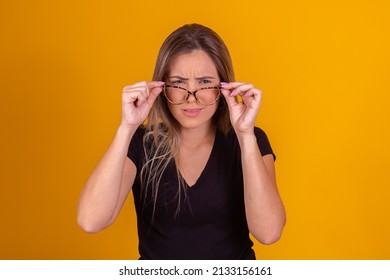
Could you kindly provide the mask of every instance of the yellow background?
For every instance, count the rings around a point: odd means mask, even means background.
[[[264,91],[262,106],[256,123],[267,132],[277,156],[276,164],[279,188],[287,210],[288,222],[281,240],[272,246],[254,245],[259,259],[390,259],[390,169],[389,129],[390,111],[390,2],[386,0],[356,1],[331,0],[327,1],[218,1],[68,1],[0,1],[0,127],[1,131],[0,206],[0,259],[138,259],[135,215],[131,196],[113,227],[94,235],[85,234],[76,224],[76,212],[78,196],[89,174],[109,144],[120,121],[121,111],[121,89],[127,84],[150,79],[159,47],[169,32],[186,23],[197,22],[210,27],[219,33],[229,47],[234,62],[237,80],[253,83]]]

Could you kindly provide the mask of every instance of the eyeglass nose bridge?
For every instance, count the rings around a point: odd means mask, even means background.
[[[197,102],[199,102],[198,98],[197,98],[196,94],[199,90],[199,89],[194,91],[190,91],[186,89],[187,93],[188,93],[186,98],[185,101],[187,101],[191,95],[194,97]]]

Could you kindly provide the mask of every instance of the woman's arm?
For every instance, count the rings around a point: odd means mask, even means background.
[[[254,131],[254,124],[260,107],[261,99],[261,91],[255,88],[250,84],[234,82],[230,83],[222,83],[222,92],[227,102],[229,109],[231,123],[237,135],[240,146],[244,185],[244,197],[246,216],[249,229],[252,235],[260,242],[264,244],[271,244],[275,242],[280,238],[286,219],[285,210],[277,189],[273,156],[271,155],[262,156],[259,149]],[[242,98],[240,103],[236,98],[238,95]]]
[[[241,155],[244,184],[244,196],[246,215],[248,226],[251,233],[258,241],[264,244],[271,244],[279,240],[286,221],[285,209],[277,189],[275,174],[274,159],[272,154],[262,156],[258,147],[255,135],[250,136],[239,137],[239,141],[241,149]]]
[[[122,121],[110,146],[90,176],[81,194],[78,207],[78,213],[77,220],[79,225],[86,231],[92,233],[97,232],[111,225],[117,216],[124,203],[134,181],[136,174],[136,167],[132,161],[127,158],[128,147],[133,136],[137,129],[145,120],[156,98],[162,90],[163,82],[141,82],[124,88],[122,96]]]
[[[93,233],[97,232],[109,226],[114,221],[122,206],[129,192],[134,180],[136,172],[135,165],[127,157],[128,146],[135,131],[120,126],[119,127],[112,143],[90,176],[81,194],[78,207],[78,214],[77,219],[78,223],[86,232]]]

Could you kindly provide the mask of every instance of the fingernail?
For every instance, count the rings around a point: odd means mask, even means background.
[[[158,84],[162,85],[166,83],[162,81],[158,81]]]
[[[233,90],[230,94],[230,96],[234,96],[236,94],[236,90]]]
[[[227,87],[228,87],[228,83],[224,82],[221,82],[221,87],[224,87],[222,88]]]

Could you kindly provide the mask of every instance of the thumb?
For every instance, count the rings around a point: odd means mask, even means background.
[[[148,102],[151,107],[152,105],[158,96],[162,91],[162,87],[156,87],[151,90],[148,98],[147,101]]]

